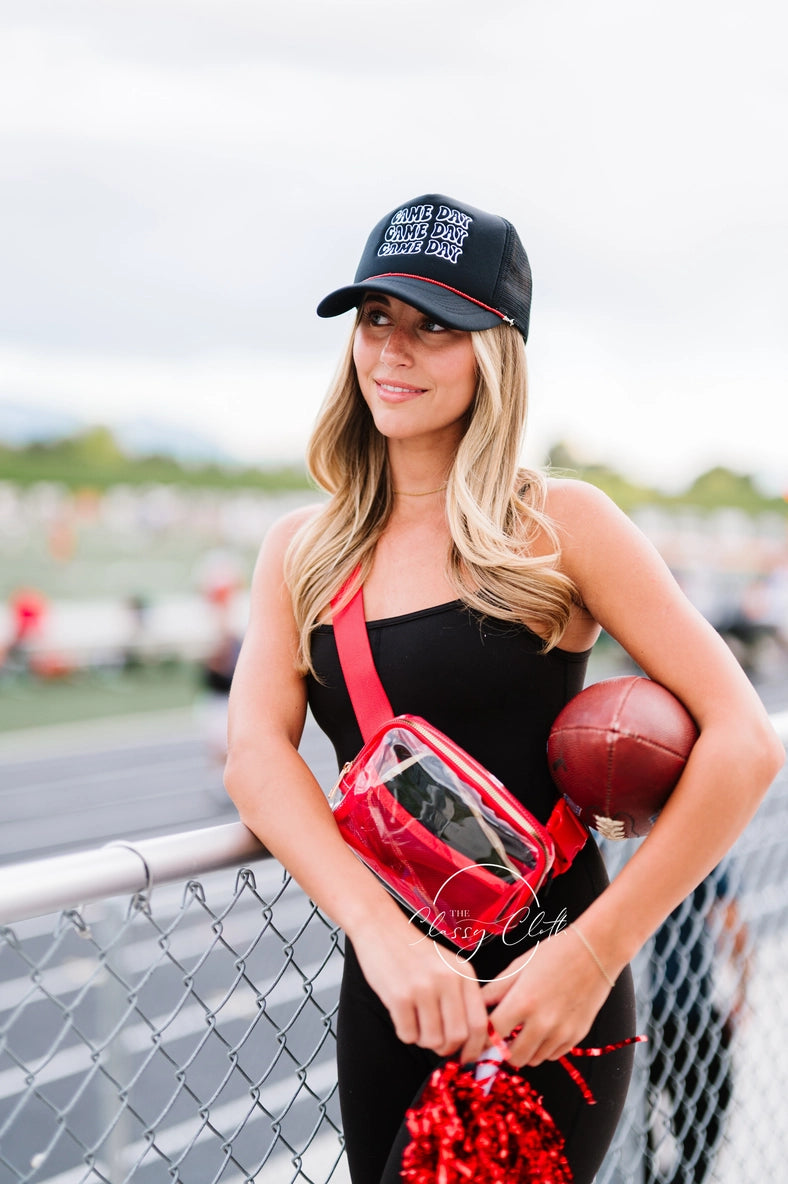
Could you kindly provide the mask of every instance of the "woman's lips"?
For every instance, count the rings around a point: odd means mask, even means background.
[[[425,394],[425,388],[419,388],[412,385],[375,380],[375,385],[381,399],[387,402],[405,402]]]

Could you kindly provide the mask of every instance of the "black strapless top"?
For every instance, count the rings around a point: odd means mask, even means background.
[[[543,654],[541,639],[525,626],[483,617],[458,601],[390,618],[367,622],[374,662],[395,714],[406,713],[422,716],[471,753],[540,819],[546,821],[557,797],[548,769],[545,746],[552,723],[564,704],[582,689],[590,651],[574,653],[555,648]],[[313,662],[320,678],[308,677],[308,698],[313,715],[334,746],[340,766],[356,755],[363,743],[339,666],[332,625],[318,626],[312,636]]]

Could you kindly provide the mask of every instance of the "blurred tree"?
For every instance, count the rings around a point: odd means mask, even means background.
[[[61,445],[64,455],[70,455],[76,460],[80,460],[91,466],[113,467],[124,461],[125,457],[109,428],[98,424],[63,441]]]
[[[213,488],[256,488],[274,492],[309,488],[310,482],[302,465],[287,465],[255,468],[236,466],[222,466],[216,463],[185,465],[168,455],[129,456],[122,450],[110,429],[104,426],[95,426],[75,435],[52,441],[32,443],[23,447],[8,447],[0,443],[0,480],[8,480],[27,485],[41,481],[59,482],[74,490],[88,486],[101,489],[117,484],[175,484]]]
[[[697,477],[687,491],[685,499],[696,505],[712,508],[721,505],[737,507],[755,512],[763,509],[765,499],[751,475],[738,473],[722,466],[716,466]],[[782,499],[774,499],[778,505]]]
[[[554,474],[580,478],[603,489],[625,512],[652,502],[666,507],[687,506],[710,510],[722,507],[735,507],[751,514],[773,511],[788,516],[788,501],[784,498],[768,496],[761,491],[752,475],[738,473],[723,466],[716,466],[698,476],[683,493],[671,494],[635,482],[603,464],[580,459],[566,441],[559,441],[550,448],[546,462]]]
[[[558,476],[562,475],[582,479],[598,487],[608,494],[617,505],[627,512],[646,503],[665,502],[666,496],[649,487],[632,481],[616,471],[601,463],[581,460],[566,442],[560,440],[549,451],[547,463],[551,471]]]
[[[73,489],[88,487],[103,489],[115,484],[175,484],[207,488],[249,488],[275,492],[308,489],[312,484],[302,464],[269,467],[245,467],[212,463],[185,464],[168,455],[129,456],[124,452],[108,427],[95,425],[79,434],[53,441],[33,443],[23,447],[9,447],[0,442],[0,479],[27,485],[41,481],[57,481]],[[709,510],[722,506],[738,507],[753,515],[769,510],[788,516],[788,499],[763,495],[753,477],[718,466],[699,476],[684,493],[672,495],[638,482],[600,462],[581,459],[566,441],[557,441],[549,450],[546,463],[555,474],[577,477],[600,487],[626,512],[652,502],[669,508],[685,504]]]

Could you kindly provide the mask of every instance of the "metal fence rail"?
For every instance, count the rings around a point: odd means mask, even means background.
[[[164,1183],[201,1184],[347,1184],[334,1067],[335,1013],[342,958],[341,936],[240,824],[0,869],[0,1184]],[[652,1039],[639,1049],[626,1115],[598,1182],[683,1181],[747,1184],[781,1179],[783,1158],[780,1136],[788,1074],[784,1045],[788,995],[788,777],[781,775],[719,878],[709,881],[636,960],[640,1023]],[[629,853],[628,844],[605,849],[612,871]],[[736,1025],[729,1023],[732,1005],[741,1005]]]

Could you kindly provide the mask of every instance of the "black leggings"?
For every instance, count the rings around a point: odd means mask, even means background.
[[[401,1157],[410,1137],[402,1119],[440,1060],[433,1052],[399,1042],[387,1011],[364,978],[352,946],[347,942],[338,1018],[338,1062],[340,1101],[352,1184],[400,1184]],[[564,1135],[566,1154],[577,1184],[590,1184],[601,1164],[619,1120],[629,1084],[634,1050],[631,1046],[604,1056],[580,1059],[577,1064],[598,1101],[591,1107],[559,1062],[547,1062],[537,1068],[519,1071],[543,1097],[546,1107]],[[594,1046],[613,1043],[635,1034],[635,1005],[631,975],[627,967],[604,1004],[584,1044]],[[482,950],[495,973],[495,942]]]

